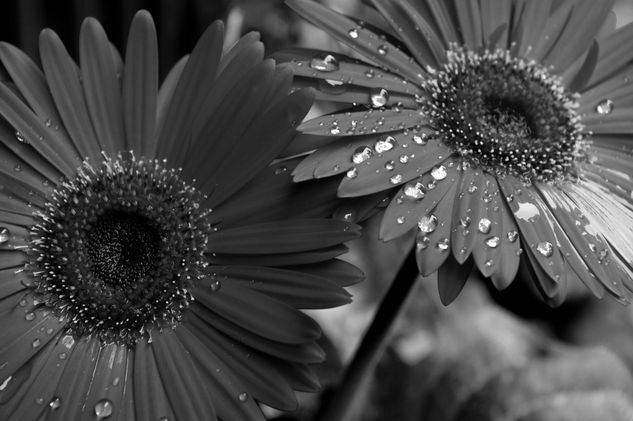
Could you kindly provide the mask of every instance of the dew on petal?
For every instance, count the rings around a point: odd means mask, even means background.
[[[384,165],[385,169],[389,171],[392,171],[395,167],[395,162],[392,160],[388,160]]]
[[[215,280],[210,283],[210,287],[212,292],[216,292],[220,290],[221,288],[221,283],[219,280]]]
[[[460,218],[459,222],[460,224],[463,228],[467,228],[469,227],[471,222],[471,218],[467,216],[463,216],[465,217]]]
[[[430,242],[430,238],[426,236],[423,237],[423,238],[418,241],[417,240],[416,246],[417,250],[423,250],[427,249]]]
[[[5,227],[0,227],[0,245],[2,245],[6,244],[9,240],[11,235],[9,230]]]
[[[58,409],[61,405],[61,398],[57,397],[54,397],[49,403],[49,408],[50,406],[51,410],[55,410]]]
[[[245,392],[243,392],[238,395],[238,400],[241,402],[246,402],[248,399],[248,394]]]
[[[553,245],[549,242],[544,241],[546,242],[539,242],[537,245],[537,251],[542,255],[546,257],[551,257],[553,253]]]
[[[439,250],[444,251],[448,250],[449,246],[449,239],[447,238],[442,238],[436,245],[436,246]]]
[[[406,222],[406,218],[404,216],[400,216],[396,218],[396,223],[400,225],[404,224]]]
[[[478,229],[480,233],[486,234],[490,232],[490,230],[492,223],[488,218],[481,218],[478,223]]]
[[[405,185],[404,190],[404,194],[407,198],[415,200],[419,200],[424,198],[425,194],[424,187],[423,183],[416,181],[411,181]]]
[[[518,232],[514,230],[510,231],[507,234],[508,241],[512,242],[511,243],[515,242],[518,237]]]
[[[22,143],[26,144],[30,144],[29,143],[26,139],[22,134],[21,132],[17,131],[15,131],[15,135],[17,140]]]
[[[364,72],[365,76],[370,79],[374,77],[375,75],[375,73],[373,69],[369,69]]]
[[[446,178],[448,174],[447,171],[446,167],[442,165],[433,168],[430,173],[432,177],[436,180],[442,180]]]
[[[389,98],[389,94],[387,90],[383,88],[372,88],[370,91],[370,97],[371,103],[374,108],[379,108],[385,106],[387,103]]]
[[[33,321],[35,318],[35,313],[31,312],[29,312],[25,314],[25,320],[29,321]]]
[[[329,54],[320,54],[312,59],[310,63],[310,68],[323,72],[330,72],[335,71],[339,69],[339,63],[337,59],[333,55]]]
[[[387,136],[386,138],[382,139],[379,140],[375,143],[374,148],[377,153],[383,153],[388,151],[392,149],[396,146],[397,142],[395,138],[391,136]]]
[[[487,260],[486,259],[485,263],[484,263],[486,267],[492,267],[494,265],[494,261],[491,259]]]
[[[330,132],[332,135],[336,135],[340,134],[340,129],[337,125],[333,125],[330,130]]]
[[[429,214],[431,215],[426,215],[421,218],[418,222],[418,226],[420,231],[424,233],[430,233],[434,232],[437,227],[438,223],[438,218],[433,214]]]
[[[62,345],[63,345],[68,349],[69,349],[73,346],[75,342],[73,337],[69,335],[65,335],[61,340]]]
[[[423,135],[415,135],[413,136],[413,140],[416,144],[421,145],[426,145],[428,142],[428,136],[425,134],[421,134]]]
[[[288,168],[286,166],[282,165],[275,168],[274,173],[274,175],[279,175],[287,172],[288,170]]]
[[[17,172],[21,172],[22,170],[22,168],[20,164],[15,164],[14,169]]]
[[[353,168],[349,170],[348,170],[346,174],[347,178],[352,179],[356,178],[358,175],[358,170],[357,168]]]
[[[41,344],[41,343],[40,339],[36,338],[37,339],[34,339],[32,343],[32,347],[35,348],[39,347]]]
[[[407,155],[402,155],[399,157],[399,161],[404,164],[406,164],[409,160],[409,156]]]
[[[472,194],[476,192],[478,189],[478,187],[476,185],[472,184],[467,188],[468,193]]]
[[[9,383],[12,379],[12,376],[8,376],[0,385],[0,391],[2,391],[7,387]]]
[[[403,178],[402,175],[398,174],[396,174],[390,178],[390,182],[395,185],[401,183]]]
[[[359,164],[371,158],[373,154],[373,150],[368,146],[359,146],[359,147],[355,149],[353,153],[351,158],[353,163],[358,164]]]
[[[113,409],[114,409],[113,405],[111,401],[107,399],[102,399],[96,403],[94,407],[94,411],[96,416],[101,419],[110,417],[113,413]]]
[[[600,102],[596,105],[596,112],[599,114],[603,115],[607,115],[611,113],[613,111],[614,107],[614,103],[613,101],[609,99],[605,99]]]
[[[351,29],[348,31],[348,35],[353,39],[354,39],[358,38],[359,34],[358,30],[354,28],[355,29]]]
[[[378,46],[377,50],[380,55],[386,55],[388,52],[388,46],[382,44]]]
[[[486,245],[491,248],[495,248],[499,245],[500,241],[500,239],[498,236],[494,236],[486,239],[485,242]]]

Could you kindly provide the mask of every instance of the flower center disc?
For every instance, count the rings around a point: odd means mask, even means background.
[[[106,341],[132,344],[151,329],[174,326],[179,320],[190,299],[189,291],[196,280],[204,276],[206,262],[203,254],[207,243],[208,224],[199,204],[203,196],[181,180],[176,171],[164,169],[157,161],[125,160],[107,160],[97,170],[85,162],[74,179],[60,184],[54,192],[44,211],[36,215],[36,222],[31,230],[30,266],[35,278],[36,292],[42,296],[45,304],[67,320],[71,331],[77,337],[95,333]]]
[[[497,175],[510,174],[518,176],[525,182],[560,180],[569,172],[584,143],[580,119],[576,112],[577,104],[572,96],[564,87],[559,79],[551,75],[544,67],[521,58],[513,57],[504,49],[479,54],[461,49],[452,49],[448,55],[448,63],[425,86],[431,94],[428,105],[432,124],[441,138],[456,152],[478,166]]]

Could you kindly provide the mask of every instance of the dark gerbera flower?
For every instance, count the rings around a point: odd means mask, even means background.
[[[206,31],[190,56],[177,64],[158,90],[157,46],[153,21],[147,12],[139,12],[133,21],[124,62],[113,48],[97,21],[87,18],[81,29],[79,66],[71,59],[55,32],[44,30],[39,41],[43,73],[24,53],[9,44],[0,44],[0,57],[9,76],[0,86],[0,157],[0,419],[76,420],[83,419],[162,420],[263,419],[257,401],[285,410],[295,407],[294,390],[314,390],[316,383],[308,365],[324,358],[317,344],[319,325],[297,309],[337,306],[350,300],[342,287],[359,279],[358,270],[334,257],[345,250],[341,243],[358,235],[356,227],[345,222],[313,217],[315,206],[304,199],[300,207],[289,203],[287,167],[266,167],[295,135],[294,127],[311,106],[312,94],[302,91],[287,96],[292,74],[276,69],[272,60],[263,60],[263,47],[254,33],[243,37],[232,49],[222,52],[223,26],[217,22]]]
[[[633,87],[631,76],[633,24],[615,30],[611,1],[444,1],[372,0],[366,23],[348,18],[311,1],[287,0],[297,12],[368,59],[364,62],[340,54],[311,50],[294,50],[277,55],[296,75],[296,86],[316,86],[318,98],[343,103],[343,111],[315,118],[300,125],[310,147],[325,145],[304,160],[294,173],[296,181],[345,173],[338,190],[340,197],[354,197],[387,190],[393,195],[382,220],[381,237],[388,241],[417,227],[417,257],[420,271],[426,275],[440,269],[440,285],[447,300],[454,298],[474,265],[500,289],[513,282],[521,261],[545,297],[556,303],[563,299],[566,284],[580,279],[599,297],[606,290],[623,300],[630,301],[633,275],[632,122]]]

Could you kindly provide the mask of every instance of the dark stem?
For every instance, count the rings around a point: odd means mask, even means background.
[[[351,413],[360,402],[361,394],[366,391],[366,387],[385,348],[389,330],[399,313],[419,275],[415,255],[415,245],[404,261],[388,290],[381,301],[372,321],[361,342],[352,360],[348,366],[339,387],[334,391],[330,401],[326,403],[317,417],[317,421],[348,421]]]

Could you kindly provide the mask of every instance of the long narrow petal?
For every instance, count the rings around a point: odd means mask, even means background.
[[[136,401],[134,405],[136,418],[140,421],[146,420],[175,419],[171,404],[165,389],[168,387],[173,387],[170,382],[164,382],[160,375],[156,359],[152,350],[152,345],[145,341],[141,341],[135,346],[134,356],[132,380],[133,391]]]

